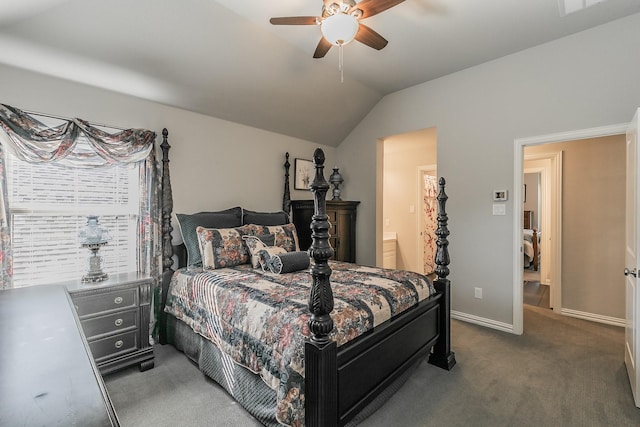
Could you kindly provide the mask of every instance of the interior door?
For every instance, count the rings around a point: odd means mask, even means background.
[[[626,136],[626,160],[627,164],[626,177],[626,205],[625,248],[626,304],[625,347],[625,362],[636,407],[640,407],[640,368],[638,364],[638,348],[640,335],[638,325],[638,309],[640,305],[640,292],[638,288],[639,254],[638,229],[640,208],[639,185],[639,177],[637,171],[639,160],[638,141],[639,143],[638,124],[640,117],[640,109],[638,109],[628,128]]]

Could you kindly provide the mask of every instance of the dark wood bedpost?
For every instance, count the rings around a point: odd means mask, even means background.
[[[450,282],[447,278],[450,272],[448,266],[450,262],[448,247],[449,243],[447,238],[450,234],[448,228],[448,216],[446,212],[446,201],[449,199],[445,192],[445,179],[441,177],[439,181],[439,191],[437,196],[438,206],[437,221],[438,225],[435,233],[437,237],[436,243],[437,247],[435,262],[436,266],[435,271],[438,277],[434,283],[435,289],[443,295],[440,301],[439,321],[440,325],[440,335],[437,342],[434,346],[433,351],[429,359],[429,363],[444,369],[451,370],[456,363],[455,353],[451,351],[450,320],[450,303],[451,297],[450,286]]]
[[[289,152],[286,152],[285,157],[286,159],[284,164],[285,172],[285,179],[283,197],[283,202],[282,207],[283,211],[290,215],[291,204],[290,187],[290,172],[289,174],[290,167],[289,156]]]
[[[162,258],[163,270],[162,274],[161,309],[164,310],[164,306],[166,302],[166,296],[170,280],[174,272],[172,268],[173,262],[173,257],[172,234],[173,228],[171,224],[171,216],[173,208],[172,192],[169,168],[169,150],[171,147],[168,142],[168,132],[165,127],[162,132],[163,137],[163,141],[161,145],[162,153],[162,161],[163,167],[162,172],[161,191],[162,213]],[[160,322],[159,337],[160,344],[166,344],[166,329],[165,325],[166,319],[162,311],[158,315],[158,321]]]
[[[311,267],[312,283],[309,300],[309,309],[311,313],[309,324],[311,336],[305,345],[305,423],[306,427],[325,427],[337,425],[338,415],[337,386],[337,343],[328,337],[333,328],[333,321],[330,314],[334,306],[333,295],[330,283],[331,270],[327,261],[333,256],[334,252],[329,242],[329,230],[330,226],[326,212],[326,196],[329,186],[323,175],[325,156],[321,149],[316,149],[313,156],[316,172],[315,177],[310,187],[314,197],[315,209],[311,224],[312,234],[312,244],[308,252],[314,261]]]

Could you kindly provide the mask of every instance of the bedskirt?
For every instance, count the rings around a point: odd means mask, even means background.
[[[276,420],[277,396],[276,392],[267,386],[260,377],[249,370],[233,362],[230,357],[221,352],[216,345],[194,332],[190,326],[166,313],[167,342],[181,351],[195,363],[204,374],[222,387],[236,401],[261,423],[268,427],[279,427],[283,426]],[[344,427],[355,427],[377,410],[403,386],[417,368],[429,355],[425,355],[393,382],[379,395],[352,419]]]
[[[229,395],[265,426],[271,427],[282,426],[276,419],[276,413],[277,399],[276,392],[267,386],[260,377],[247,369],[233,362],[229,356],[221,352],[216,345],[194,332],[190,326],[170,315],[166,315],[167,339],[169,344],[173,345],[196,363],[202,372],[226,390]]]

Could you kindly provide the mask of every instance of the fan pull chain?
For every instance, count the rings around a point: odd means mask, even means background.
[[[343,71],[344,67],[343,54],[343,44],[340,44],[339,47],[339,69],[341,76],[341,83],[344,83],[344,78]]]

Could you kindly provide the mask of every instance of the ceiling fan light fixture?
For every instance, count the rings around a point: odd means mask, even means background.
[[[354,39],[359,27],[359,23],[356,17],[343,13],[338,13],[327,17],[322,21],[321,30],[323,37],[332,44],[338,46],[346,45]]]

